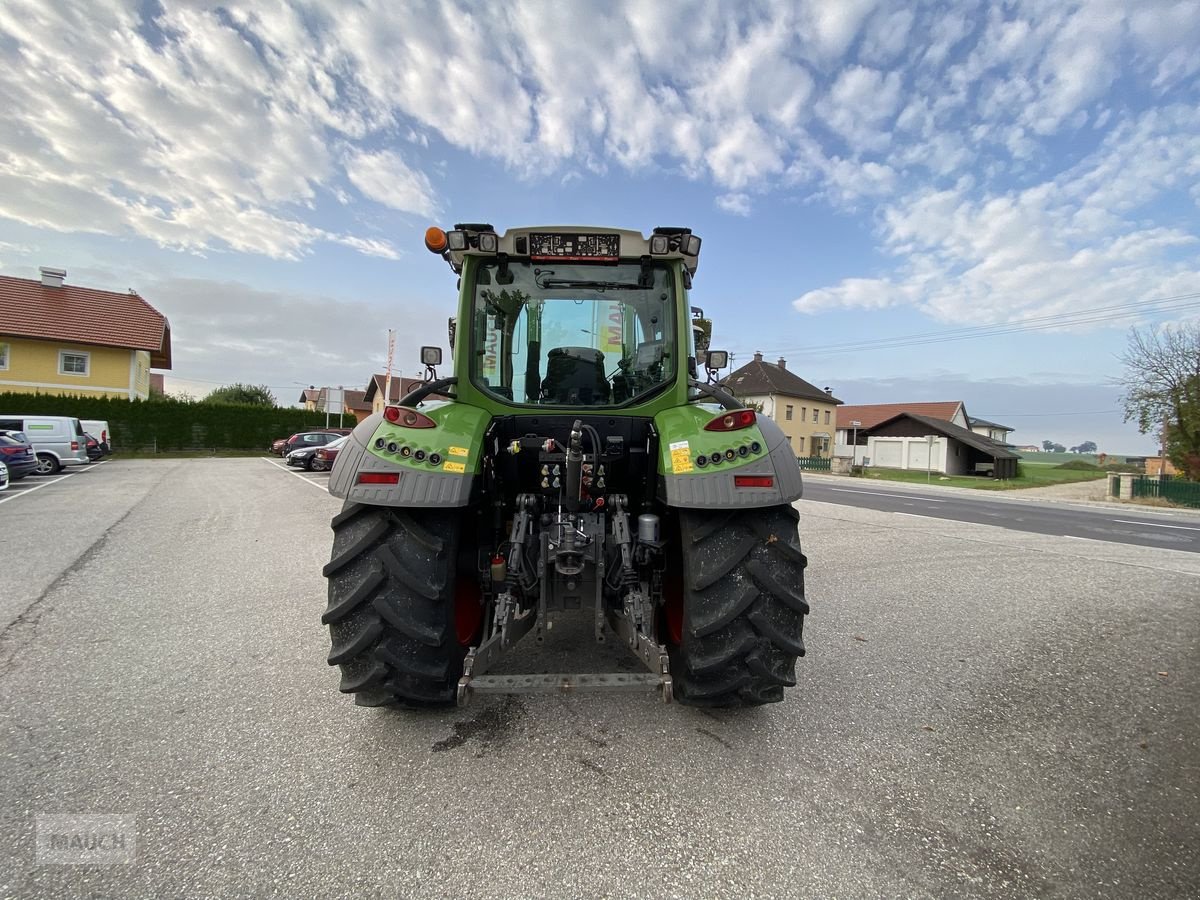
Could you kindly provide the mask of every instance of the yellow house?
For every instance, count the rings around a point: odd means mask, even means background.
[[[64,284],[65,270],[41,268],[41,281],[0,276],[0,390],[26,393],[71,394],[144,399],[150,394],[151,368],[171,369],[171,337],[169,321],[136,293],[118,293]]]

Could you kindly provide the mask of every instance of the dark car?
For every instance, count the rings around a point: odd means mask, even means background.
[[[85,440],[86,449],[89,459],[94,462],[104,456],[104,450],[99,440],[91,434],[85,432],[83,436]]]
[[[299,433],[291,436],[285,444],[281,454],[286,458],[292,451],[299,449],[317,448],[328,444],[344,436],[343,434],[331,429],[325,429]]]
[[[6,465],[9,471],[10,480],[19,480],[34,472],[38,465],[36,454],[25,434],[18,431],[0,431],[0,458]]]
[[[341,448],[345,445],[347,438],[344,437],[323,447],[317,449],[314,455],[311,468],[318,471],[331,470],[338,454]]]
[[[302,446],[287,453],[285,457],[285,464],[288,466],[294,466],[313,471],[316,453],[324,448],[319,446]]]

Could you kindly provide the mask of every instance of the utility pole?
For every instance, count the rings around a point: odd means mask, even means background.
[[[849,422],[853,429],[852,458],[852,466],[858,464],[857,437],[857,429],[861,426],[861,422],[857,420]]]
[[[935,438],[932,434],[927,436],[928,445],[927,454],[927,484],[931,484],[931,477],[932,455]]]
[[[385,374],[384,395],[384,406],[390,404],[390,389],[392,377],[392,370],[395,347],[395,333],[394,329],[388,329],[388,345]]]

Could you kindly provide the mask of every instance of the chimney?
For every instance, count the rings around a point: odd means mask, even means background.
[[[763,356],[762,352],[754,352],[754,362],[762,362]]]
[[[832,388],[828,386],[826,386],[823,390],[827,395],[831,396],[832,394]]]
[[[65,278],[67,270],[47,267],[40,267],[41,281],[44,286],[53,287],[61,287]]]
[[[777,364],[780,369],[786,369],[786,362],[785,358],[780,357],[778,360]]]

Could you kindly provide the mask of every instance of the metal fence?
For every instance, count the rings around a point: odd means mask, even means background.
[[[813,471],[831,471],[831,459],[820,457],[801,457],[796,459],[801,470]]]
[[[1132,479],[1132,497],[1137,498],[1158,498],[1193,508],[1200,508],[1200,483],[1167,476],[1141,476]]]

